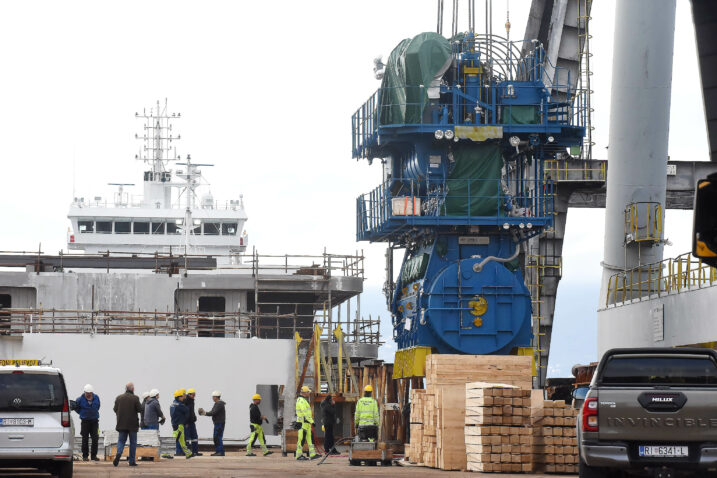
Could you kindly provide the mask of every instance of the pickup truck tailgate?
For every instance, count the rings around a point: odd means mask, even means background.
[[[599,393],[598,404],[599,440],[643,440],[671,442],[704,441],[717,441],[717,416],[714,412],[717,404],[715,390],[686,390],[622,389],[602,388]]]

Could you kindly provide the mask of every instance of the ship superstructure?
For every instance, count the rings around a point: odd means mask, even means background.
[[[109,183],[118,188],[111,199],[95,196],[92,200],[81,197],[74,197],[68,215],[72,225],[68,236],[68,249],[96,253],[111,251],[138,253],[168,253],[172,250],[177,252],[223,256],[222,262],[237,263],[239,256],[247,249],[248,236],[244,228],[247,217],[242,196],[223,202],[215,200],[210,191],[202,192],[208,186],[203,179],[201,168],[212,164],[193,163],[189,153],[183,158],[177,154],[175,144],[182,136],[174,131],[174,122],[181,119],[181,113],[169,113],[166,102],[162,105],[159,101],[154,107],[134,115],[144,121],[142,132],[134,136],[142,142],[142,147],[134,159],[142,161],[148,166],[143,175],[143,196],[132,195],[127,189],[135,184],[121,183]]]

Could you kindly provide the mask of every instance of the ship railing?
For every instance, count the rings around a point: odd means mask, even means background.
[[[302,337],[312,337],[314,322],[325,328],[322,337],[326,340],[331,340],[331,332],[325,319],[319,316],[294,314],[247,313],[155,312],[98,310],[0,308],[0,335],[44,334],[140,335],[146,336],[206,337],[282,339],[293,339],[297,333]],[[345,326],[343,322],[346,343],[380,344],[380,319],[354,319]]]
[[[605,300],[605,307],[614,307],[657,298],[667,295],[696,290],[717,285],[717,270],[698,259],[693,257],[689,252],[673,258],[668,258],[656,263],[646,265],[615,274],[609,278]]]
[[[96,198],[92,200],[79,198],[72,203],[72,207],[83,208],[150,208],[155,209],[155,206],[144,204],[143,195],[133,195],[126,201],[118,201],[113,199],[101,198]],[[242,198],[237,200],[203,200],[193,206],[192,209],[226,210],[231,211],[243,210],[244,206]],[[184,210],[186,207],[186,202],[180,201],[175,201],[169,206],[173,209]]]
[[[425,179],[405,181],[387,180],[372,191],[357,197],[357,232],[359,240],[374,240],[379,235],[389,231],[392,222],[398,227],[405,225],[418,226],[483,225],[516,225],[529,231],[533,228],[552,225],[554,206],[552,180],[525,180],[509,182],[503,179],[449,179],[431,180]]]
[[[564,182],[569,181],[583,182],[587,181],[602,182],[606,181],[606,162],[601,162],[591,168],[591,163],[587,161],[577,162],[570,162],[566,160],[545,160],[543,167],[544,178],[554,181]]]

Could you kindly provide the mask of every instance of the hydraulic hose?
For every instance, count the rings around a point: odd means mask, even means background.
[[[474,272],[481,272],[482,269],[488,262],[493,261],[501,263],[506,263],[511,261],[517,258],[521,251],[521,245],[517,244],[514,252],[511,256],[507,258],[503,258],[494,256],[489,256],[485,258],[479,263],[475,264],[473,267]]]

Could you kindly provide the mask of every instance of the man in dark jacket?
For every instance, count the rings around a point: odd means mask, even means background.
[[[189,420],[190,416],[189,410],[184,403],[187,394],[183,388],[174,392],[174,400],[170,408],[170,414],[173,431],[173,435],[176,440],[176,445],[181,451],[178,456],[185,455],[187,459],[193,457],[192,453],[187,447],[185,439],[185,427]]]
[[[255,442],[258,438],[264,457],[272,453],[268,450],[265,443],[264,434],[262,424],[264,422],[268,423],[268,419],[262,415],[258,405],[261,403],[261,397],[258,393],[252,396],[252,402],[249,407],[250,411],[250,424],[251,434],[248,442],[246,456],[255,456],[252,450]]]
[[[201,456],[202,454],[198,452],[198,436],[196,426],[197,417],[195,411],[195,402],[196,390],[192,388],[186,389],[186,396],[183,403],[189,409],[189,418],[185,427],[185,437],[187,446],[194,456]],[[179,456],[183,455],[181,448],[177,445],[175,452],[175,456]]]
[[[336,414],[335,403],[331,394],[328,394],[326,398],[321,403],[320,408],[322,419],[322,427],[324,431],[324,449],[327,454],[340,454],[334,447],[334,426],[336,423]]]
[[[211,456],[225,456],[225,451],[223,445],[223,435],[226,421],[225,402],[221,400],[221,393],[215,390],[212,394],[212,398],[214,402],[212,410],[206,413],[202,407],[198,409],[199,414],[202,415],[211,416],[214,426],[213,438],[215,446],[215,452]]]
[[[92,385],[86,384],[83,390],[84,394],[77,398],[76,402],[75,411],[79,414],[81,421],[82,451],[83,461],[88,461],[89,451],[89,438],[91,437],[92,441],[91,452],[91,459],[94,461],[99,461],[97,456],[98,448],[98,441],[100,398],[95,394]]]
[[[116,429],[119,433],[116,455],[113,461],[113,466],[117,467],[121,457],[128,437],[129,437],[130,447],[128,460],[130,466],[137,466],[135,459],[136,454],[137,436],[137,432],[139,428],[139,415],[141,412],[141,405],[138,397],[134,393],[134,386],[131,382],[126,385],[126,389],[124,393],[116,397],[115,403],[113,408],[117,418],[117,422]]]

